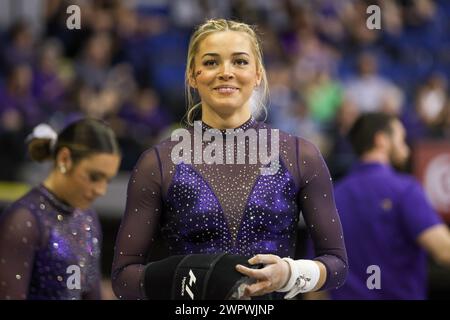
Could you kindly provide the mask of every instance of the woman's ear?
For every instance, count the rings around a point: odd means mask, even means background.
[[[257,69],[256,74],[256,87],[259,87],[260,83],[261,85],[262,77],[262,71],[261,69]]]
[[[195,90],[197,87],[197,83],[195,78],[195,74],[193,70],[190,73],[188,81],[190,87],[194,88]]]
[[[58,168],[62,168],[61,167],[65,168],[66,171],[70,171],[72,169],[73,165],[72,159],[71,156],[71,151],[66,147],[64,147],[59,150],[59,151],[56,158],[56,164]]]

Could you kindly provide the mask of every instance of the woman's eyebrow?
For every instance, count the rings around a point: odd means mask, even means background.
[[[94,169],[90,169],[89,172],[91,174],[95,174],[101,176],[103,178],[107,178],[105,179],[110,180],[113,178],[109,176],[105,173],[101,171]]]
[[[249,56],[250,55],[246,52],[236,52],[231,54],[233,55],[231,56],[241,55],[245,55]],[[209,55],[210,56],[221,56],[217,53],[205,53],[202,57],[202,58]]]

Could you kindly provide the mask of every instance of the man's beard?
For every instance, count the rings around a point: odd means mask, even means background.
[[[400,171],[405,171],[407,170],[409,157],[399,158],[401,157],[396,156],[396,151],[392,144],[390,150],[389,155],[389,159],[390,161],[392,166],[396,169]]]

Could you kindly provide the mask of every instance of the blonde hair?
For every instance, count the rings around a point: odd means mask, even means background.
[[[253,27],[252,27],[247,24],[230,20],[220,19],[210,19],[198,27],[193,34],[190,39],[185,75],[185,85],[187,104],[186,120],[189,125],[193,125],[194,112],[200,108],[202,102],[194,103],[194,100],[189,83],[189,78],[193,76],[194,68],[194,59],[199,47],[201,41],[211,34],[217,32],[230,31],[243,32],[249,35],[256,60],[257,69],[261,74],[261,82],[262,94],[259,95],[257,110],[257,115],[262,108],[267,117],[267,113],[265,104],[268,99],[269,91],[266,73],[263,63],[262,49],[261,48],[260,41]]]

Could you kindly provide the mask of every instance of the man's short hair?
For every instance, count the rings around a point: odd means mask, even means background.
[[[382,132],[388,134],[392,134],[392,124],[396,117],[392,115],[390,115],[383,113],[380,112],[376,113],[365,113],[359,116],[353,125],[348,134],[349,139],[355,153],[360,156],[374,148],[375,144],[375,137],[377,133]]]

